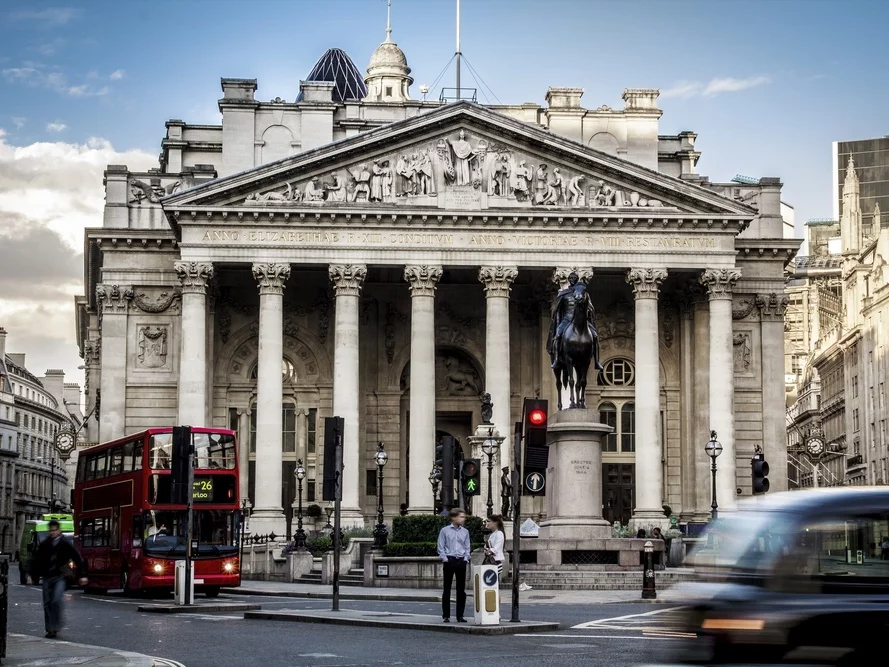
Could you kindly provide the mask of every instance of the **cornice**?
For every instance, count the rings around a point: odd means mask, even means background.
[[[789,264],[796,255],[802,243],[802,239],[771,239],[739,238],[734,241],[739,260],[782,260],[785,266]]]

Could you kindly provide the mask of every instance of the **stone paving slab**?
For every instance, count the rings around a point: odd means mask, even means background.
[[[195,614],[217,612],[237,612],[258,610],[262,608],[261,604],[249,603],[239,603],[219,602],[217,603],[201,603],[190,605],[164,604],[156,604],[142,605],[138,606],[138,612],[172,614]]]
[[[421,630],[468,634],[493,635],[504,635],[534,632],[556,631],[560,629],[559,623],[530,621],[517,623],[503,622],[499,625],[480,626],[470,623],[459,623],[453,618],[450,623],[444,623],[440,617],[430,615],[354,610],[341,610],[337,612],[329,610],[277,610],[273,611],[251,611],[244,614],[245,619],[283,621],[401,629]]]
[[[80,644],[57,639],[51,639],[19,634],[8,634],[7,639],[7,654],[3,662],[4,667],[27,667],[63,665],[87,665],[91,667],[182,667],[179,663],[163,659],[156,659],[146,655],[102,647]]]

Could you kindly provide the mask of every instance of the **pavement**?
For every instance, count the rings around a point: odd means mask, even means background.
[[[641,602],[641,589],[634,591],[618,590],[612,591],[590,590],[549,590],[533,588],[520,594],[520,600],[544,604],[599,604]],[[331,585],[243,580],[241,587],[222,589],[227,594],[273,597],[288,597],[300,599],[332,599]],[[340,600],[388,601],[399,602],[440,602],[441,594],[436,590],[404,588],[368,588],[353,586],[340,586]],[[677,596],[668,589],[658,591],[656,602],[668,603],[677,601]],[[506,605],[511,595],[511,588],[503,588],[501,592]],[[467,590],[467,595],[471,598],[471,590]]]
[[[245,619],[282,621],[385,628],[486,635],[501,635],[553,631],[559,630],[560,626],[557,622],[528,621],[515,623],[503,623],[499,625],[476,625],[471,622],[461,623],[454,619],[448,623],[444,623],[440,615],[367,610],[342,610],[336,611],[326,610],[297,611],[283,609],[275,611],[249,611],[244,614]]]
[[[7,667],[30,667],[40,665],[75,665],[82,664],[94,667],[174,667],[180,664],[171,660],[158,659],[142,654],[76,643],[21,634],[8,634],[6,656],[2,663]]]

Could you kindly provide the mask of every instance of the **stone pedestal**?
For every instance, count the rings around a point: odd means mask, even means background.
[[[603,539],[611,536],[611,526],[602,518],[602,483],[601,438],[612,431],[611,427],[598,422],[598,412],[588,409],[570,409],[558,412],[550,416],[548,424],[549,454],[546,495],[547,505],[547,518],[540,525],[539,537],[541,541],[554,539],[561,540]]]

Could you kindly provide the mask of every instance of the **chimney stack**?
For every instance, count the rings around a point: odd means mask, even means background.
[[[5,359],[6,349],[6,337],[7,333],[4,328],[0,327],[0,363]]]

